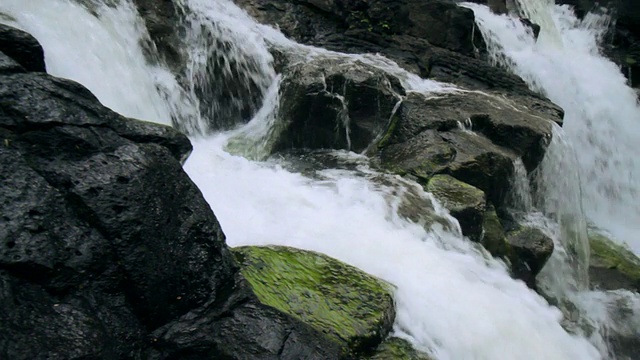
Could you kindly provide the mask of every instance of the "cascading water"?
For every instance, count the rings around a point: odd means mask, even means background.
[[[543,229],[556,240],[556,252],[539,277],[544,291],[556,300],[568,315],[569,322],[591,334],[591,340],[604,352],[607,334],[614,333],[633,338],[640,336],[640,328],[636,325],[640,318],[639,295],[625,291],[606,292],[588,291],[586,273],[587,269],[588,247],[581,247],[586,241],[587,224],[583,220],[583,212],[590,223],[630,246],[636,253],[640,253],[640,244],[637,237],[640,208],[635,200],[640,186],[640,163],[634,153],[633,146],[640,138],[640,127],[637,123],[640,113],[635,92],[626,85],[626,81],[617,66],[600,54],[598,43],[606,32],[610,21],[606,16],[589,14],[580,22],[568,7],[554,6],[553,2],[534,0],[519,0],[518,5],[531,20],[543,24],[541,32],[561,35],[561,47],[544,41],[536,41],[531,33],[518,19],[493,14],[486,7],[468,3],[463,5],[474,9],[477,22],[487,42],[490,58],[500,66],[505,66],[526,80],[532,89],[539,91],[564,108],[566,114],[563,128],[554,128],[554,138],[540,167],[531,175],[535,190],[536,206],[544,214],[530,212],[527,216],[530,223]],[[626,318],[622,319],[611,304],[625,309]],[[615,359],[615,354],[608,352],[608,356]]]
[[[640,190],[640,159],[633,153],[640,135],[640,126],[637,121],[640,117],[636,93],[626,85],[626,80],[616,65],[601,55],[598,46],[598,41],[606,30],[607,21],[592,14],[580,22],[569,8],[550,5],[543,1],[522,0],[522,4],[539,9],[528,14],[534,16],[539,13],[549,14],[553,18],[552,29],[544,28],[540,31],[559,32],[562,38],[563,47],[548,46],[545,42],[536,42],[530,32],[519,22],[507,16],[496,16],[485,7],[474,4],[468,4],[476,13],[478,23],[489,45],[490,56],[498,63],[509,68],[528,82],[533,89],[542,92],[566,111],[563,129],[567,140],[575,152],[565,156],[576,158],[575,166],[561,166],[556,161],[568,162],[559,158],[548,160],[556,163],[542,165],[548,169],[545,178],[549,181],[564,181],[566,171],[578,173],[580,181],[573,186],[581,192],[582,206],[590,221],[597,227],[604,229],[640,254],[640,242],[636,236],[640,231],[640,206],[636,200]],[[557,186],[552,182],[545,186],[552,188]],[[561,204],[566,199],[557,199]],[[550,173],[554,167],[558,172]]]
[[[147,65],[140,42],[148,37],[142,21],[137,17],[132,4],[125,2],[115,7],[99,6],[92,7],[96,15],[92,15],[87,7],[71,1],[41,1],[3,0],[0,6],[0,11],[8,16],[8,23],[29,32],[46,46],[45,51],[47,69],[50,74],[75,80],[89,88],[104,105],[129,117],[152,120],[165,124],[171,124],[174,115],[171,110],[178,97],[169,98],[178,91],[178,86],[173,75],[161,67]],[[162,88],[167,92],[157,89]]]
[[[260,78],[260,97],[265,96],[266,105],[245,128],[194,139],[194,151],[184,168],[200,188],[219,219],[231,246],[254,244],[281,244],[324,252],[393,283],[396,287],[397,313],[395,332],[438,359],[600,359],[606,350],[599,351],[582,336],[569,334],[562,326],[562,314],[521,282],[511,279],[503,265],[460,236],[455,225],[426,229],[399,216],[398,209],[407,193],[430,203],[432,199],[419,185],[395,176],[380,174],[370,169],[364,157],[342,152],[332,155],[355,165],[349,170],[329,169],[317,171],[319,176],[311,178],[289,171],[275,161],[257,162],[225,152],[225,146],[239,133],[263,133],[273,126],[276,111],[278,78],[270,66],[267,44],[290,47],[299,51],[301,58],[327,54],[374,64],[398,75],[409,90],[427,92],[435,96],[442,91],[453,91],[450,87],[420,79],[403,71],[395,64],[377,56],[355,56],[332,53],[291,43],[275,30],[258,25],[228,0],[185,0],[182,5],[191,10],[189,39],[194,40],[198,26],[220,34],[223,39],[235,39],[231,27],[210,26],[232,20],[246,40],[232,45],[243,48],[239,53],[229,54],[230,59],[240,60],[237,56],[250,57],[251,73],[241,75],[253,79]],[[192,72],[187,79],[193,87],[170,94],[162,84],[177,84],[172,76],[158,79],[156,66],[145,65],[138,40],[146,36],[132,6],[126,1],[115,7],[98,6],[95,16],[69,0],[2,0],[0,11],[14,19],[17,25],[33,33],[43,44],[48,65],[53,74],[78,80],[95,92],[101,100],[124,115],[162,122],[198,116],[197,127],[210,120],[196,100],[183,101],[207,75],[199,72],[211,70],[197,52],[202,47],[188,46]],[[600,322],[608,322],[607,301],[594,296],[588,299],[593,308],[600,306]],[[445,219],[452,219],[435,203],[435,214]],[[103,51],[108,46],[119,47],[125,51]],[[84,48],[83,57],[73,53],[80,47]],[[131,99],[138,92],[149,98]],[[132,76],[112,75],[127,70]],[[71,12],[77,21],[65,21]],[[119,94],[123,89],[131,89],[132,93]],[[96,36],[104,33],[105,39]]]

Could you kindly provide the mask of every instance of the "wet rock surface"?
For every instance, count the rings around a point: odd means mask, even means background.
[[[322,254],[280,246],[256,247],[237,247],[233,251],[241,267],[241,272],[247,279],[255,293],[262,302],[282,311],[312,326],[317,330],[328,335],[341,348],[344,356],[357,356],[371,352],[390,331],[395,317],[395,306],[391,292],[392,286],[351,266]]]
[[[185,136],[170,128],[125,118],[102,106],[88,90],[74,82],[53,77],[41,72],[27,72],[28,65],[17,66],[3,56],[0,91],[0,209],[3,214],[0,229],[0,359],[126,359],[130,358],[181,359],[223,358],[232,359],[316,359],[339,358],[339,349],[325,336],[287,315],[260,303],[239,273],[216,218],[200,192],[182,169],[181,164],[191,150],[191,144]],[[16,29],[16,38],[25,38]]]

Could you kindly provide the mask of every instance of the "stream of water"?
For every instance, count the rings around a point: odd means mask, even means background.
[[[326,253],[396,285],[397,316],[394,333],[411,341],[416,347],[441,360],[478,359],[573,359],[587,360],[611,357],[600,332],[602,324],[613,324],[607,308],[612,300],[604,293],[582,292],[588,296],[566,298],[593,312],[586,320],[595,330],[587,332],[577,325],[570,334],[562,312],[520,282],[510,278],[504,265],[461,236],[457,224],[419,185],[395,176],[376,173],[362,155],[335,151],[331,156],[351,165],[346,169],[319,169],[312,178],[290,169],[285,160],[256,161],[226,152],[230,140],[245,136],[258,141],[272,127],[277,106],[279,78],[273,69],[269,46],[286,47],[304,59],[314,56],[330,56],[366,62],[398,75],[407,89],[435,95],[454,90],[451,86],[421,79],[404,71],[387,59],[372,55],[345,55],[295,44],[273,29],[256,23],[229,0],[182,0],[181,5],[195,12],[188,20],[191,28],[205,28],[230,40],[242,34],[243,42],[231,41],[230,57],[234,62],[251,64],[243,78],[257,84],[265,100],[255,118],[245,127],[204,136],[205,131],[194,131],[194,151],[184,168],[198,185],[220,221],[230,246],[270,244],[287,245]],[[127,0],[114,7],[98,6],[91,12],[71,0],[1,0],[2,19],[33,34],[43,45],[50,74],[73,79],[88,87],[107,106],[127,116],[166,124],[187,119],[194,128],[208,126],[211,114],[203,115],[194,94],[195,82],[205,81],[207,68],[197,61],[212,43],[197,41],[197,31],[189,33],[187,51],[192,61],[192,87],[181,88],[174,74],[145,60],[141,40],[149,38],[138,15]],[[602,126],[592,120],[591,129],[620,137],[620,143],[611,144],[570,124],[573,115],[568,111],[566,134],[577,132],[591,146],[602,146],[602,153],[588,153],[578,163],[601,163],[605,154],[617,159],[604,167],[610,170],[635,165],[638,160],[616,156],[633,137],[633,132],[612,132],[613,125]],[[602,114],[611,107],[603,101],[593,104],[599,95],[618,89],[617,77],[609,78],[591,70],[570,80],[577,86],[585,80],[595,88],[566,91],[567,103],[580,101],[586,114]],[[597,166],[587,172],[596,178],[591,186],[601,192],[594,195],[592,202],[609,200],[607,189],[611,188],[627,211],[636,210],[622,195],[635,192],[634,178],[637,167],[628,169],[628,176],[614,176]],[[436,214],[452,222],[448,227],[436,226],[426,229],[399,216],[397,210],[408,194],[434,204]],[[521,49],[524,57],[510,60],[515,63],[536,61],[556,78],[569,67]],[[638,109],[625,103],[627,91],[619,90],[614,109],[632,112]],[[522,69],[521,75],[543,89],[543,81]],[[572,41],[563,38],[564,47],[575,41],[587,48],[584,38],[567,35]],[[582,66],[608,66],[593,58]],[[507,26],[518,27],[506,17],[498,18]],[[567,83],[556,83],[559,95]],[[591,215],[607,211],[600,209],[588,209]],[[618,204],[603,202],[608,210]],[[509,36],[522,37],[521,33],[512,31]],[[586,98],[574,98],[575,93],[585,94]],[[525,39],[526,44],[534,46],[534,41]],[[495,21],[487,15],[483,21]],[[553,86],[546,92],[552,96]]]

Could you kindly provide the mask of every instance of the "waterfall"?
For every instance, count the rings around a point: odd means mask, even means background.
[[[201,190],[220,221],[230,246],[265,244],[281,244],[322,252],[358,267],[395,285],[397,309],[395,332],[437,359],[582,359],[600,359],[606,351],[595,336],[589,338],[578,327],[573,335],[565,329],[562,313],[522,283],[511,278],[502,262],[495,260],[461,236],[455,221],[417,184],[394,175],[381,174],[370,168],[365,157],[348,152],[334,152],[330,155],[354,167],[318,170],[316,176],[308,177],[291,170],[287,160],[254,161],[228,152],[240,134],[246,138],[263,139],[276,123],[278,77],[272,67],[268,46],[288,47],[299,52],[300,59],[316,56],[334,56],[366,62],[397,75],[408,89],[437,96],[438,92],[455,91],[450,86],[419,78],[402,70],[395,63],[376,55],[345,55],[299,45],[287,40],[276,30],[259,25],[228,0],[185,0],[180,4],[185,7],[190,71],[183,78],[145,59],[139,42],[147,36],[133,7],[126,0],[113,7],[98,5],[93,13],[69,0],[3,0],[0,9],[16,25],[34,34],[44,46],[47,65],[54,75],[75,79],[91,89],[104,104],[128,116],[166,123],[170,121],[190,124],[201,135],[193,138],[194,151],[184,168]],[[199,92],[212,84],[206,82],[209,75],[225,76],[225,64],[235,64],[234,69],[244,71],[239,77],[251,83],[263,106],[245,127],[207,135],[197,129],[208,126],[216,110],[202,105]],[[451,226],[426,229],[399,216],[398,208],[409,194],[426,202],[432,202],[438,215],[452,222]],[[594,296],[579,298],[591,308],[599,310],[598,323],[612,322],[605,309],[610,299]],[[211,63],[207,56],[213,47],[227,51]],[[222,42],[213,44],[200,37],[208,34],[219,35]],[[621,178],[617,190],[627,189]],[[540,65],[552,70],[547,61]]]
[[[539,37],[539,41],[542,42],[551,47],[562,48],[563,42],[561,35],[555,26],[551,13],[549,10],[554,4],[555,0],[517,0],[515,1],[517,12],[520,17],[528,19],[541,26],[541,31]]]
[[[623,291],[587,291],[588,246],[584,214],[591,225],[608,232],[617,240],[630,246],[636,253],[640,253],[640,242],[637,237],[640,208],[635,200],[640,188],[640,162],[632,149],[640,138],[640,112],[634,91],[630,89],[619,68],[600,53],[598,43],[603,37],[611,20],[603,15],[589,14],[580,22],[569,8],[537,0],[518,0],[531,20],[544,24],[541,31],[550,31],[561,35],[562,47],[533,39],[533,35],[518,19],[492,14],[487,7],[469,3],[463,5],[474,10],[477,22],[487,42],[490,60],[521,76],[533,90],[539,91],[565,109],[564,128],[555,127],[553,140],[542,163],[531,176],[538,213],[532,212],[527,215],[529,223],[542,229],[556,241],[556,251],[539,277],[543,289],[565,312],[569,328],[582,328],[607,357],[616,358],[607,348],[606,337],[610,332],[633,337],[639,336],[640,294]],[[618,304],[626,314],[626,319],[620,318],[613,304]]]
[[[573,150],[560,157],[548,157],[545,161],[553,163],[542,165],[551,172],[554,168],[559,172],[543,174],[550,181],[557,181],[544,185],[549,189],[567,189],[563,183],[566,174],[580,178],[572,186],[579,189],[582,206],[589,220],[596,226],[609,232],[617,239],[628,244],[635,252],[640,253],[640,241],[637,236],[640,231],[640,204],[636,200],[640,190],[640,159],[633,153],[640,135],[640,112],[635,91],[627,86],[626,80],[619,68],[600,53],[598,43],[606,29],[607,19],[591,14],[582,21],[578,20],[569,8],[549,5],[543,10],[552,16],[552,25],[562,36],[563,48],[551,46],[544,42],[537,42],[520,22],[510,17],[493,15],[486,7],[468,3],[476,13],[477,21],[488,43],[490,56],[494,61],[518,74],[535,90],[539,91],[564,108],[566,113],[563,129],[564,135]],[[559,204],[575,204],[574,191],[567,191],[567,199],[556,198]],[[537,0],[521,0],[527,4],[544,4]],[[564,161],[566,166],[560,166],[557,161]],[[556,196],[564,196],[558,191]]]

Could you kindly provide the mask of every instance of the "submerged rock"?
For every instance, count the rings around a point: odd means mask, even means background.
[[[529,227],[522,227],[507,234],[509,249],[509,259],[511,262],[511,268],[513,276],[524,281],[530,288],[536,288],[535,281],[535,277],[542,269],[553,252],[554,248],[553,240],[538,229]]]
[[[640,258],[628,249],[614,242],[603,235],[591,230],[589,232],[590,255],[589,273],[591,285],[599,289],[608,290],[625,289],[633,291],[640,292]]]
[[[390,285],[357,269],[322,254],[285,247],[271,246],[267,247],[243,247],[232,249],[241,267],[242,274],[248,281],[261,302],[284,312],[309,325],[328,336],[341,346],[345,355],[354,355],[367,353],[374,349],[390,331],[395,317],[395,309]]]
[[[433,194],[460,224],[463,235],[470,237],[473,240],[478,241],[482,238],[483,226],[483,217],[486,207],[486,201],[484,192],[468,184],[462,182],[448,175],[436,175],[430,179],[426,186],[426,190]]]

